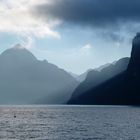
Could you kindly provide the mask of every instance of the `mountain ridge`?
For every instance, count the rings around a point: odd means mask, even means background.
[[[63,103],[68,101],[74,89],[77,87],[78,83],[69,73],[58,67],[46,61],[42,61],[38,60],[37,59],[30,51],[18,45],[17,46],[6,50],[0,56],[0,89],[0,104],[36,104],[36,103],[40,104],[44,103],[45,104],[58,104]]]
[[[76,99],[69,103],[74,104],[84,104],[103,105],[140,105],[140,33],[138,33],[133,40],[132,44],[132,48],[131,57],[126,71],[123,72],[104,83],[86,92],[80,96]]]
[[[81,83],[79,85],[75,90],[73,94],[72,95],[71,100],[73,100],[84,93],[85,92],[99,85],[112,78],[118,74],[126,70],[129,62],[129,58],[128,57],[124,57],[126,58],[123,58],[119,60],[115,63],[110,63],[112,64],[108,65],[99,71],[95,69],[96,70],[90,70],[92,71],[88,72],[86,79]]]

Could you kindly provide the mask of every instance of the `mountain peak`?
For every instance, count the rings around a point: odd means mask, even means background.
[[[133,71],[131,70],[136,71],[136,70],[139,71],[140,69],[139,65],[140,67],[140,33],[136,33],[138,34],[134,37],[132,44],[132,49],[130,62],[128,68],[128,70]]]
[[[133,45],[139,45],[140,43],[140,32],[138,32],[134,38],[133,41]]]
[[[140,31],[139,33],[138,31],[136,36],[140,37]]]
[[[26,48],[19,44],[16,44],[16,45],[11,48],[10,48],[6,50],[0,55],[1,59],[2,60],[6,60],[4,61],[10,63],[12,62],[19,63],[23,64],[21,63],[31,63],[36,61],[37,60],[35,56],[28,50]]]
[[[16,49],[25,49],[22,45],[18,43],[19,44],[14,45],[13,48]]]

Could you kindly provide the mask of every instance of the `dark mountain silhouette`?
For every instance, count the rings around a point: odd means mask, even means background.
[[[129,62],[129,58],[123,58],[121,59],[115,63],[104,65],[98,69],[97,70],[93,70],[89,71],[85,80],[81,83],[80,84],[76,89],[73,94],[71,100],[73,100],[87,91],[95,87],[108,80],[122,72],[126,70]],[[101,71],[96,71],[99,70]]]
[[[109,66],[110,64],[111,66],[111,63],[107,63],[107,64],[102,65],[99,67],[95,69],[89,69],[85,72],[81,74],[80,75],[76,74],[70,72],[71,76],[75,78],[77,81],[82,82],[86,79],[87,76],[90,71],[100,71],[105,68]],[[113,64],[117,63],[116,62],[116,61],[112,63]]]
[[[86,79],[87,76],[90,71],[100,71],[105,68],[109,66],[111,64],[109,63],[106,64],[101,66],[95,69],[89,69],[85,72],[77,76],[76,79],[77,81],[82,82]]]
[[[37,58],[30,52],[19,44],[14,47],[3,52],[0,56],[0,104],[31,104],[35,103],[42,104],[54,104],[63,103],[67,102],[76,86],[78,85],[78,82],[68,73],[54,65],[47,62],[46,60],[42,61],[37,60]]]
[[[77,98],[74,98],[76,99],[70,101],[69,103],[74,104],[87,104],[106,105],[140,105],[140,34],[139,32],[133,40],[132,51],[130,61],[127,70],[116,76],[104,83],[86,92]]]

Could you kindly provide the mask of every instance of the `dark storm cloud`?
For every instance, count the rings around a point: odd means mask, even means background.
[[[121,42],[127,37],[121,33],[123,32],[133,35],[140,30],[140,0],[51,0],[49,1],[53,3],[51,4],[45,4],[34,7],[33,11],[34,15],[36,15],[41,18],[48,21],[48,20],[52,20],[59,19],[63,21],[62,27],[67,27],[69,28],[74,26],[72,25],[77,25],[81,27],[87,27],[92,29],[97,35],[103,38],[110,39],[114,41]]]
[[[35,8],[35,12],[39,15],[43,16],[44,18],[59,19],[60,19],[67,23],[72,23],[82,25],[92,26],[99,27],[112,26],[109,28],[111,28],[120,24],[120,23],[131,22],[139,22],[140,20],[140,0],[49,0],[53,2],[53,4],[46,4],[38,6]]]

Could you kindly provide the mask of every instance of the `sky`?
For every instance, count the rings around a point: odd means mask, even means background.
[[[80,74],[91,68],[96,68],[101,65],[115,61],[123,57],[130,56],[131,50],[131,44],[132,40],[136,33],[140,31],[140,15],[139,17],[140,9],[140,0],[75,0],[18,0],[0,0],[0,53],[8,48],[12,47],[16,44],[19,43],[31,51],[38,59],[43,60],[45,59],[50,62],[64,69],[69,72]]]

